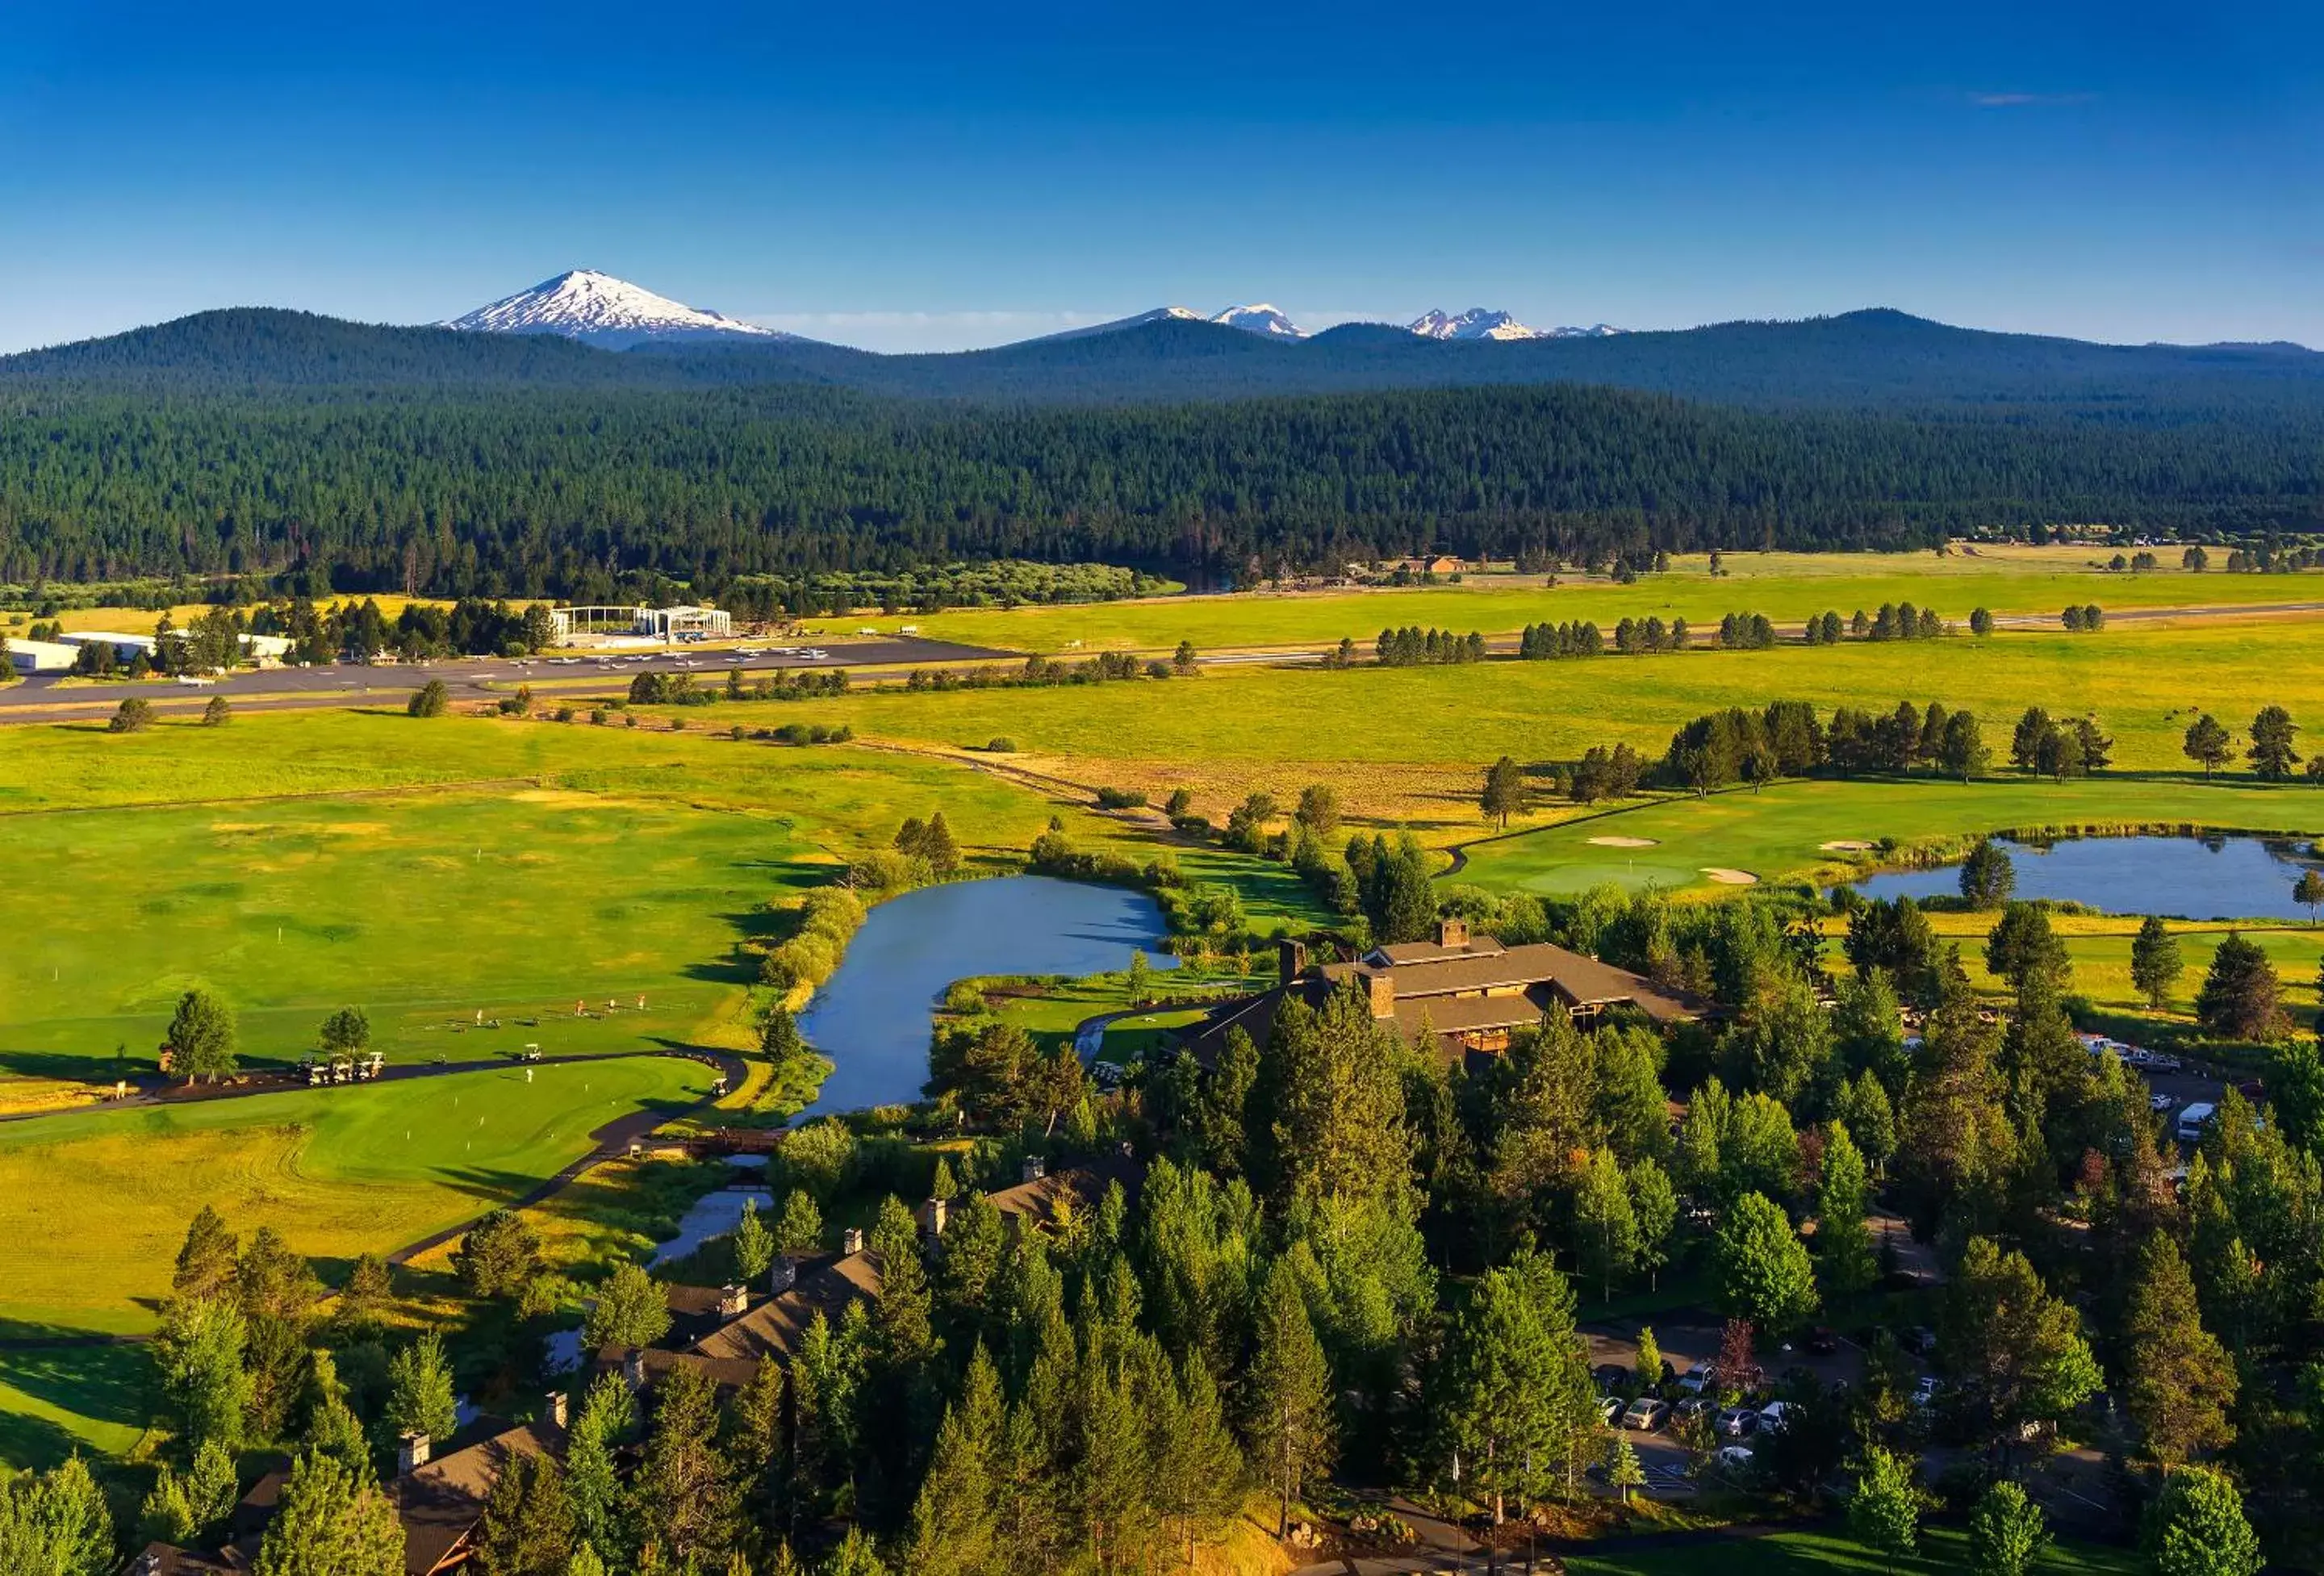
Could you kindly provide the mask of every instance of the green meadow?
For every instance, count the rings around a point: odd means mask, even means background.
[[[1999,614],[2055,615],[2067,605],[2096,603],[2107,609],[2282,603],[2316,597],[2314,576],[2188,573],[2174,567],[2136,575],[2104,570],[2113,549],[1981,548],[1977,553],[1846,555],[1735,552],[1724,556],[1720,576],[1711,576],[1706,556],[1676,557],[1670,569],[1625,586],[1602,578],[1566,577],[1552,587],[1533,577],[1477,575],[1456,585],[1193,596],[1000,610],[967,610],[874,622],[883,630],[907,621],[930,637],[1027,651],[1167,649],[1185,639],[1204,650],[1328,641],[1348,636],[1365,645],[1383,628],[1412,625],[1505,634],[1534,622],[1594,620],[1609,631],[1621,617],[1683,616],[1698,629],[1713,629],[1727,612],[1758,612],[1781,622],[1906,601],[1961,622],[1979,605]]]
[[[0,1282],[0,1462],[45,1464],[76,1448],[118,1455],[133,1446],[154,1408],[142,1346],[105,1341],[152,1330],[188,1222],[203,1203],[214,1204],[240,1232],[270,1224],[331,1279],[364,1251],[391,1252],[517,1198],[595,1147],[595,1129],[645,1108],[678,1113],[706,1092],[712,1073],[699,1063],[670,1056],[640,1056],[535,1068],[530,1082],[516,1068],[162,1107],[85,1111],[0,1125],[0,1239],[9,1242],[8,1273]]]

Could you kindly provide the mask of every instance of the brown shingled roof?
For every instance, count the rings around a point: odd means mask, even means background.
[[[770,1358],[788,1364],[819,1312],[835,1323],[849,1304],[862,1297],[878,1297],[882,1281],[877,1256],[866,1250],[835,1258],[812,1270],[803,1270],[792,1287],[702,1338],[692,1349],[696,1355],[715,1359],[760,1359]]]
[[[562,1454],[566,1432],[545,1419],[505,1430],[468,1447],[450,1452],[387,1483],[385,1490],[401,1518],[406,1536],[405,1569],[408,1576],[427,1576],[447,1566],[481,1519],[493,1488],[505,1463],[518,1454]]]

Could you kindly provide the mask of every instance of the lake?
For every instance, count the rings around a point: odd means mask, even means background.
[[[2309,919],[2310,912],[2292,899],[2292,887],[2304,871],[2319,867],[2309,840],[2240,836],[2200,837],[2175,836],[2080,837],[2044,846],[1999,841],[2015,869],[2015,898],[2071,900],[2113,914],[2154,914],[2200,920],[2241,918]],[[1958,865],[1875,875],[1856,885],[1866,897],[1959,895]]]
[[[798,1119],[922,1098],[934,1010],[948,985],[964,977],[1010,974],[1084,975],[1123,970],[1133,950],[1157,947],[1167,928],[1157,903],[1140,890],[1038,876],[1019,876],[946,883],[920,889],[875,906],[849,945],[838,970],[813,999],[798,1023],[804,1037],[835,1064],[816,1101]],[[1157,970],[1177,966],[1172,956],[1151,957]]]

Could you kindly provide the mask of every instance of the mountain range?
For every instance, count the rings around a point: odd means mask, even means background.
[[[606,349],[628,349],[645,343],[697,342],[733,337],[798,341],[802,337],[671,300],[626,281],[594,270],[573,270],[436,326],[461,331],[558,335]],[[1232,306],[1208,316],[1176,304],[1047,336],[1052,339],[1086,337],[1165,321],[1208,322],[1276,339],[1304,339],[1312,336],[1279,308],[1264,302]],[[1619,331],[1601,323],[1589,328],[1532,329],[1507,311],[1478,307],[1455,316],[1434,309],[1406,326],[1409,332],[1426,338],[1510,340],[1611,335]]]
[[[367,325],[274,308],[224,309],[101,338],[0,357],[0,388],[69,385],[173,391],[365,388],[642,388],[825,387],[887,397],[1016,404],[1113,404],[1570,383],[1608,386],[1749,407],[1938,410],[1976,416],[2078,412],[2117,421],[2280,407],[2324,408],[2324,355],[2292,345],[2120,346],[1952,327],[1884,308],[1792,321],[1739,321],[1683,330],[1532,329],[1501,310],[1431,311],[1407,325],[1346,323],[1309,335],[1266,302],[1206,315],[1178,306],[985,350],[888,355],[801,337],[674,301],[604,274],[578,270],[429,327]]]

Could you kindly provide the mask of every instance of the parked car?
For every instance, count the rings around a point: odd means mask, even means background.
[[[1757,1413],[1748,1407],[1737,1406],[1724,1409],[1718,1415],[1715,1426],[1717,1433],[1721,1437],[1738,1439],[1748,1437],[1758,1430],[1761,1423]]]
[[[1670,1409],[1667,1404],[1655,1397],[1641,1396],[1633,1402],[1622,1415],[1620,1426],[1631,1430],[1652,1432],[1661,1429],[1669,1419]]]
[[[1748,1446],[1730,1445],[1718,1450],[1714,1459],[1719,1468],[1729,1472],[1744,1472],[1752,1469],[1755,1460],[1755,1453]]]
[[[1941,1392],[1942,1381],[1934,1376],[1923,1376],[1916,1383],[1911,1396],[1912,1403],[1916,1408],[1926,1410],[1933,1408]]]
[[[1684,1423],[1717,1411],[1717,1402],[1711,1397],[1697,1396],[1678,1402],[1672,1416],[1678,1422]]]
[[[1757,1413],[1758,1428],[1763,1431],[1776,1430],[1784,1427],[1790,1420],[1795,1409],[1793,1405],[1780,1400],[1766,1403]]]
[[[2176,1103],[2175,1098],[2168,1093],[2156,1092],[2150,1095],[2150,1110],[2157,1113],[2165,1113],[2172,1110]]]
[[[1621,1390],[1630,1384],[1635,1371],[1628,1365],[1609,1362],[1597,1365],[1592,1370],[1592,1378],[1601,1393],[1610,1395]]]
[[[1602,1425],[1614,1426],[1624,1409],[1624,1403],[1618,1396],[1602,1396],[1598,1398],[1597,1405]]]
[[[2182,1071],[2183,1064],[2180,1057],[2163,1053],[2150,1053],[2145,1064],[2148,1072],[2176,1073]]]
[[[1691,1397],[1700,1396],[1711,1386],[1715,1378],[1715,1366],[1707,1362],[1697,1362],[1678,1381],[1680,1389]]]

